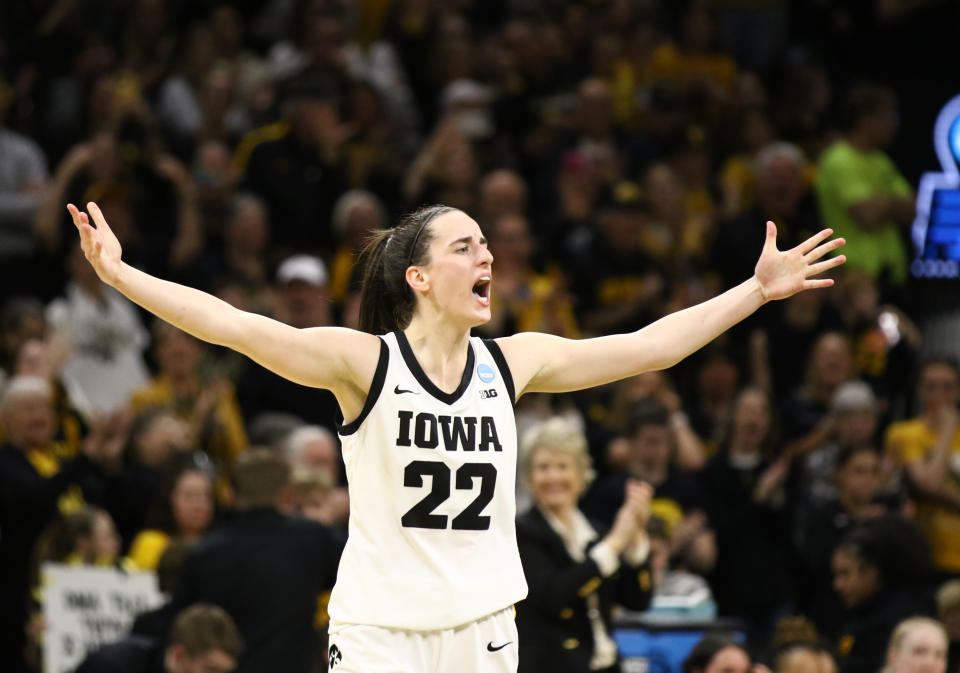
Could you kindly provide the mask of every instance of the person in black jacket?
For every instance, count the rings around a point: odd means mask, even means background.
[[[24,628],[28,615],[28,596],[31,558],[38,535],[62,511],[69,511],[85,504],[102,502],[107,478],[100,465],[117,457],[119,446],[92,436],[84,443],[82,451],[75,455],[53,441],[55,422],[52,388],[47,380],[36,377],[18,376],[10,380],[0,401],[0,412],[5,440],[0,447],[0,607],[0,671],[18,672],[23,668]]]
[[[579,429],[563,419],[555,417],[531,429],[524,439],[528,473],[535,506],[517,518],[517,535],[520,554],[529,587],[528,598],[517,605],[517,628],[521,636],[518,673],[572,673],[619,670],[616,644],[611,637],[611,613],[615,603],[634,610],[646,609],[652,585],[648,563],[649,542],[644,529],[649,512],[652,489],[646,484],[632,480],[626,484],[626,497],[609,531],[599,523],[588,521],[576,504],[593,475],[585,437]]]
[[[247,647],[237,669],[238,673],[307,673],[313,669],[322,644],[317,628],[319,606],[334,583],[343,543],[330,529],[316,522],[281,514],[276,507],[289,482],[290,470],[286,462],[268,450],[254,449],[241,454],[235,467],[234,477],[239,513],[236,518],[203,538],[189,552],[173,598],[174,612],[196,602],[208,602],[222,607],[235,621]]]
[[[168,644],[165,648],[161,639],[140,635],[132,635],[117,642],[102,647],[88,656],[77,669],[76,673],[229,673],[235,669],[244,647],[243,642],[232,619],[222,609],[211,605],[199,604],[187,608],[174,619]]]
[[[888,642],[896,625],[904,619],[915,616],[936,616],[936,608],[930,583],[933,567],[929,548],[922,535],[910,521],[897,516],[887,515],[862,523],[844,538],[833,553],[834,585],[848,611],[846,623],[841,631],[838,647],[840,673],[876,673],[883,665]]]
[[[746,388],[736,398],[726,434],[717,453],[711,457],[701,476],[709,520],[717,538],[717,561],[710,579],[720,614],[745,620],[751,638],[763,639],[771,634],[777,617],[784,613],[793,597],[788,519],[783,488],[789,465],[785,457],[775,458],[770,446],[771,428],[770,404],[765,394],[757,388]]]

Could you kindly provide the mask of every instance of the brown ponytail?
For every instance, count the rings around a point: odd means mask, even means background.
[[[406,280],[406,271],[409,266],[429,263],[428,250],[433,237],[429,224],[435,217],[457,209],[447,206],[435,205],[421,208],[405,217],[395,228],[374,232],[367,241],[359,257],[359,263],[363,271],[360,307],[359,326],[362,331],[374,334],[382,334],[406,328],[412,318],[415,305],[415,295]]]

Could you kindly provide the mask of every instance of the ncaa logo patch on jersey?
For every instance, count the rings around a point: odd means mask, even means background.
[[[495,378],[494,370],[489,365],[482,363],[477,366],[477,374],[480,380],[485,383],[491,383]]]

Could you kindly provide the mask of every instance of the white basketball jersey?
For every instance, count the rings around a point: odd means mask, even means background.
[[[515,487],[517,455],[517,435],[513,412],[513,380],[498,345],[472,336],[464,374],[456,390],[448,394],[437,388],[420,367],[402,331],[381,337],[380,359],[362,412],[354,421],[340,428],[350,499],[349,534],[329,606],[332,623],[364,624],[417,631],[447,629],[496,613],[527,596],[527,586],[517,549]]]

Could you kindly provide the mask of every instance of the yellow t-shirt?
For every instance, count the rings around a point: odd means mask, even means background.
[[[170,543],[170,536],[162,531],[154,529],[146,529],[137,534],[131,545],[128,557],[133,564],[140,570],[156,570],[160,558]]]
[[[960,512],[934,502],[922,500],[917,505],[917,521],[930,543],[935,561],[940,568],[952,572],[960,572]],[[920,418],[891,424],[886,434],[886,445],[888,453],[902,465],[905,466],[925,460],[937,442],[937,433],[929,428]],[[960,460],[960,428],[953,437],[952,452],[955,460]],[[960,486],[958,475],[951,471],[948,477]]]

